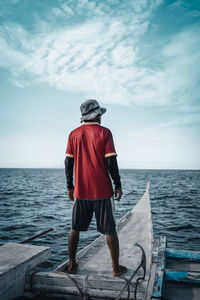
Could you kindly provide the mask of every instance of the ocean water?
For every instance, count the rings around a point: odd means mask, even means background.
[[[55,229],[48,234],[31,242],[31,244],[51,247],[52,251],[52,256],[43,267],[47,270],[54,269],[68,257],[67,244],[68,235],[71,225],[71,220],[72,202],[68,200],[64,170],[62,169],[0,169],[0,245],[9,242],[20,242],[52,227]],[[143,194],[145,190],[148,180],[151,183],[150,190],[154,236],[167,235],[168,246],[180,249],[187,249],[200,250],[200,171],[186,170],[120,170],[121,177],[123,188],[123,196],[120,202],[116,202],[116,216],[117,220],[133,207]],[[100,235],[96,230],[95,220],[93,218],[88,232],[83,232],[80,239],[79,250],[84,247]]]

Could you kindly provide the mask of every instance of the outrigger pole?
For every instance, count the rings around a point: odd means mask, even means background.
[[[50,228],[50,229],[44,231],[32,237],[21,242],[19,243],[23,244],[27,243],[31,241],[44,235],[48,233],[49,233],[49,232],[54,230],[54,228]]]

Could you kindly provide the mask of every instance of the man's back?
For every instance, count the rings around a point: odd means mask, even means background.
[[[116,155],[112,137],[110,130],[106,128],[101,126],[97,123],[92,123],[88,122],[72,131],[70,135],[67,150],[67,155],[73,157],[75,162],[75,187],[74,196],[80,199],[102,199],[110,197],[113,195],[112,185],[107,169],[106,165],[105,158],[110,155]]]
[[[111,175],[115,188],[115,200],[120,200],[122,195],[121,183],[117,164],[115,148],[110,130],[104,127],[100,126],[101,121],[101,117],[107,110],[100,106],[96,100],[91,99],[82,103],[80,108],[81,112],[81,122],[84,122],[84,125],[77,128],[70,133],[67,148],[65,162],[65,168],[68,192],[69,199],[74,202],[72,213],[72,227],[69,236],[68,244],[69,260],[69,264],[66,270],[71,274],[76,274],[78,267],[76,260],[76,256],[79,240],[80,231],[87,231],[91,222],[93,214],[95,214],[97,230],[106,236],[107,243],[109,248],[112,260],[113,276],[119,276],[126,272],[127,268],[119,264],[119,244],[115,221],[113,206],[113,191],[111,181],[109,174]],[[75,189],[73,183],[73,172],[75,162]],[[74,195],[77,200],[74,201]]]

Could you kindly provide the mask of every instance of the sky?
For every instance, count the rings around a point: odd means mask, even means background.
[[[97,99],[102,107],[106,107],[107,111],[102,117],[102,125],[109,128],[112,132],[118,157],[119,168],[150,169],[200,169],[200,65],[200,0],[182,0],[178,1],[162,0],[109,0],[105,1],[97,0],[0,0],[0,137],[1,141],[0,154],[0,168],[63,168],[68,136],[73,129],[80,126],[80,104],[87,99]]]

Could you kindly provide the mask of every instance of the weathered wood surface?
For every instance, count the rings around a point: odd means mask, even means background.
[[[199,300],[200,290],[200,260],[199,251],[180,250],[168,248],[166,248],[166,236],[160,236],[158,246],[159,246],[158,250],[156,270],[154,272],[154,254],[153,257],[153,265],[150,273],[156,273],[155,279],[155,283],[153,288],[153,292],[151,293],[152,299],[161,299],[164,295],[166,299],[175,300],[182,300],[186,299],[195,300]]]
[[[157,237],[155,240],[154,238],[152,253],[152,262],[150,274],[148,286],[146,298],[146,300],[150,300],[152,299],[152,295],[154,287],[154,285],[156,278],[156,271],[157,265],[159,258],[159,249],[160,241]]]
[[[33,290],[49,292],[49,294],[62,292],[64,294],[78,294],[78,289],[70,278],[70,277],[75,279],[82,292],[87,292],[89,295],[97,297],[107,297],[111,298],[116,297],[117,293],[122,289],[126,282],[137,268],[141,261],[141,250],[135,246],[135,242],[137,242],[144,248],[146,255],[146,276],[144,281],[139,284],[138,289],[138,299],[145,299],[146,297],[148,283],[151,266],[152,252],[152,226],[151,211],[149,195],[149,183],[146,190],[146,191],[136,206],[121,219],[118,224],[118,233],[120,244],[120,264],[127,266],[128,271],[123,277],[115,278],[112,275],[112,267],[110,254],[104,236],[102,236],[83,250],[78,253],[78,263],[79,267],[77,275],[68,275],[62,272],[66,269],[67,261],[63,265],[54,272],[48,273],[40,272],[32,276],[32,286]],[[134,293],[136,279],[144,274],[141,268],[134,278],[131,290]],[[27,278],[27,289],[30,278]]]
[[[8,300],[18,296],[22,295],[24,291],[25,277],[25,273],[50,257],[51,251],[49,247],[44,247],[29,245],[25,245],[13,243],[8,243],[0,247],[0,299]]]

